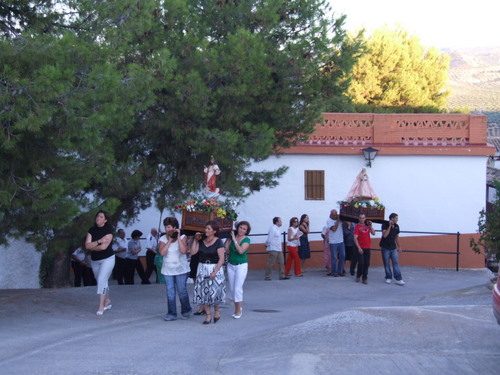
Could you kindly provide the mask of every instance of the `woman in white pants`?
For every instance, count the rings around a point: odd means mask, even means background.
[[[97,282],[97,294],[99,294],[99,308],[96,314],[103,315],[104,311],[111,309],[111,302],[109,298],[109,288],[108,281],[112,272],[115,262],[115,256],[112,249],[113,228],[109,222],[109,218],[106,212],[100,210],[95,217],[95,225],[89,229],[86,237],[85,248],[91,251],[92,269]]]
[[[247,275],[248,269],[247,251],[250,245],[250,238],[246,236],[250,233],[251,227],[248,221],[242,221],[237,223],[236,230],[230,232],[231,238],[226,241],[225,248],[229,253],[227,269],[230,288],[235,307],[233,318],[238,319],[242,317],[243,289],[243,285]]]

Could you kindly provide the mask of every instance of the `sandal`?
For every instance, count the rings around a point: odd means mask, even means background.
[[[220,315],[220,311],[219,314],[219,315],[220,316],[216,317],[214,312],[214,316],[213,320],[214,324],[218,322],[216,321],[219,321],[221,317]]]
[[[205,324],[210,324],[211,320],[212,320],[211,318],[211,314],[207,314],[208,321],[207,319],[204,320],[202,324],[207,325]]]

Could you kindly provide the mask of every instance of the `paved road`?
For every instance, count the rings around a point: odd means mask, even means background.
[[[43,374],[195,374],[199,375],[210,374],[337,374],[467,374],[498,375],[500,371],[500,327],[492,316],[491,291],[485,286],[489,276],[487,270],[439,270],[414,267],[402,267],[407,285],[403,287],[384,284],[382,267],[375,267],[370,270],[369,285],[354,283],[353,277],[337,278],[325,277],[323,270],[309,270],[304,277],[283,281],[264,281],[262,271],[250,271],[245,287],[245,303],[243,317],[237,321],[231,318],[233,311],[229,303],[222,307],[222,318],[217,324],[201,325],[202,317],[167,322],[163,321],[166,305],[164,285],[111,286],[113,307],[101,317],[96,316],[97,300],[94,287],[50,290],[0,290],[0,371],[2,375]]]

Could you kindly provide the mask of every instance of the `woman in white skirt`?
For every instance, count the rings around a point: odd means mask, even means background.
[[[192,256],[199,253],[199,261],[195,283],[193,302],[196,304],[201,305],[205,312],[206,318],[202,324],[209,324],[212,319],[211,305],[214,307],[213,320],[215,324],[220,318],[219,304],[225,302],[226,288],[223,268],[225,251],[223,243],[221,239],[216,236],[219,230],[218,222],[210,221],[205,225],[205,234],[204,239],[201,232],[196,232],[190,251]]]
[[[97,284],[97,294],[99,294],[99,308],[96,315],[103,315],[104,311],[110,309],[112,305],[109,296],[109,288],[108,281],[115,264],[115,256],[112,248],[113,232],[113,228],[109,222],[109,218],[106,212],[100,210],[95,217],[95,225],[89,229],[86,237],[85,244],[86,249],[91,250],[91,262],[92,268]]]

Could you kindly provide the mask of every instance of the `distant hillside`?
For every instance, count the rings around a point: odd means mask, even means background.
[[[500,47],[496,48],[484,48],[452,50],[443,50],[443,52],[448,54],[451,58],[449,77],[450,81],[448,87],[452,92],[448,100],[448,109],[451,110],[461,108],[467,108],[475,112],[500,112]]]

